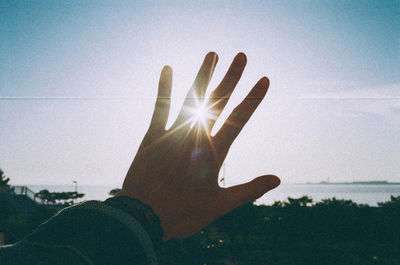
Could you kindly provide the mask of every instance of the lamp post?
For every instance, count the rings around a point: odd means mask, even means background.
[[[221,176],[220,183],[221,181],[224,188],[225,186],[225,178],[226,174],[224,173],[226,173],[225,168],[225,161],[222,165],[222,178]]]
[[[76,180],[73,180],[75,181],[71,181],[75,184],[75,190],[76,196],[78,194],[77,190],[78,184]],[[74,198],[74,202],[76,203],[77,198]]]

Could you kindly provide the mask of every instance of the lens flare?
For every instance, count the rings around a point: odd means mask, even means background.
[[[204,124],[206,121],[208,112],[207,108],[203,105],[200,105],[199,107],[193,110],[193,123],[199,123]]]
[[[199,102],[195,107],[189,109],[190,115],[191,116],[190,120],[191,128],[194,126],[199,126],[205,128],[207,127],[207,123],[212,119],[215,119],[211,109],[211,106],[203,103],[203,104]]]

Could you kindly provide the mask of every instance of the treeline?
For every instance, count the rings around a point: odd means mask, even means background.
[[[250,204],[242,206],[216,221],[192,237],[182,240],[175,239],[166,243],[160,252],[160,263],[167,265],[171,264],[218,265],[232,264],[237,265],[286,264],[290,265],[303,264],[311,265],[316,264],[320,265],[335,264],[341,265],[352,264],[369,264],[400,265],[400,197],[391,197],[390,201],[382,203],[377,207],[371,207],[357,204],[349,200],[327,199],[314,203],[310,197],[304,196],[298,199],[290,198],[286,201],[275,202],[272,206],[257,206]]]
[[[159,253],[159,260],[162,265],[182,264],[199,265],[250,265],[254,264],[289,265],[304,264],[311,265],[315,264],[322,265],[337,264],[344,265],[373,264],[400,265],[400,197],[391,197],[389,201],[381,203],[376,208],[361,204],[357,204],[350,200],[327,199],[315,203],[310,197],[304,196],[300,198],[289,198],[285,201],[277,201],[271,206],[247,204],[240,207],[217,220],[198,233],[186,239],[173,239],[164,244]],[[1,213],[0,218],[0,229],[6,236],[6,243],[11,244],[22,238],[32,231],[41,223],[48,219],[59,209],[52,205],[37,205],[32,201],[22,196],[11,195],[7,192],[0,192]]]
[[[35,196],[39,198],[46,204],[50,204],[67,206],[72,205],[77,201],[77,199],[83,198],[86,194],[75,192],[77,191],[71,192],[50,192],[46,189],[44,189],[35,194]]]

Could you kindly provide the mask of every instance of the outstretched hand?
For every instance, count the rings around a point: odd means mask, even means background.
[[[187,95],[182,108],[176,120],[168,130],[165,129],[169,113],[172,82],[172,70],[168,65],[163,68],[160,79],[157,99],[150,126],[144,138],[124,181],[122,189],[116,196],[126,195],[140,200],[151,207],[160,218],[164,233],[164,241],[174,237],[183,238],[191,235],[226,213],[243,204],[253,201],[280,184],[279,178],[272,175],[261,176],[247,183],[227,188],[223,188],[218,185],[218,174],[231,145],[264,97],[269,87],[269,81],[267,77],[261,78],[252,89],[246,97],[234,110],[215,136],[210,135],[213,125],[225,106],[241,76],[246,64],[246,56],[240,52],[234,59],[228,71],[222,81],[212,93],[209,98],[205,98],[205,93],[218,59],[217,54],[210,52],[206,56],[193,85]],[[206,110],[204,117],[198,117],[197,113],[200,107]]]

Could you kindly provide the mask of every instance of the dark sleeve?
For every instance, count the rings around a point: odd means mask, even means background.
[[[33,233],[14,245],[0,248],[0,265],[21,264],[41,264],[45,265],[52,264],[74,264],[78,265],[85,264],[139,264],[157,264],[156,256],[153,243],[148,234],[139,221],[131,215],[119,209],[97,201],[89,201],[78,205],[66,208],[37,228]]]

